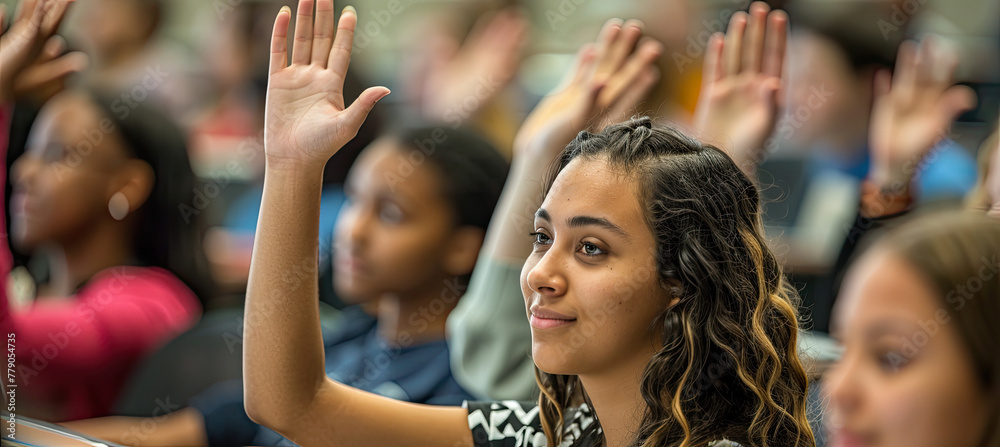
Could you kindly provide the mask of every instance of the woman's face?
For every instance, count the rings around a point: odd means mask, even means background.
[[[397,142],[383,138],[364,151],[350,171],[345,187],[348,199],[339,215],[335,233],[334,250],[336,262],[334,283],[337,291],[344,299],[356,301],[376,297],[385,293],[409,293],[432,288],[448,290],[443,282],[446,275],[443,263],[448,242],[455,231],[453,211],[443,192],[438,172],[426,162],[419,165],[412,164],[407,157],[408,151],[398,148]]]
[[[986,427],[986,403],[969,354],[944,301],[906,261],[882,249],[872,253],[858,263],[848,276],[834,315],[834,334],[844,345],[842,361],[823,379],[830,406],[828,420],[836,446],[955,446],[976,446]]]
[[[544,372],[555,374],[600,374],[614,367],[644,368],[653,354],[660,348],[658,332],[651,330],[651,322],[664,310],[667,303],[666,293],[659,285],[655,255],[655,240],[645,221],[635,181],[610,169],[603,159],[589,160],[578,158],[569,163],[557,177],[535,217],[535,249],[525,262],[521,277],[521,284],[532,333],[532,355],[537,366]]]
[[[41,112],[29,136],[26,152],[13,164],[11,172],[13,195],[11,201],[12,241],[24,250],[32,250],[42,242],[73,243],[100,221],[112,219],[108,210],[108,200],[113,193],[115,172],[128,158],[118,135],[113,131],[112,124],[87,97],[76,94],[63,94],[52,99]]]

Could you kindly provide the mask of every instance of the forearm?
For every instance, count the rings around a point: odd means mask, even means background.
[[[265,174],[264,189],[252,258],[245,311],[244,380],[247,413],[256,421],[265,425],[281,425],[296,418],[309,407],[325,378],[323,349],[317,300],[318,294],[317,273],[319,208],[322,173],[320,167],[288,167],[276,168],[269,165]]]
[[[532,226],[535,212],[541,203],[543,184],[554,154],[560,153],[561,148],[556,150],[545,150],[541,148],[528,151],[515,151],[515,157],[497,207],[489,226],[483,251],[493,259],[522,264],[532,250],[528,235],[533,230]]]
[[[156,447],[160,446],[181,447],[199,447],[208,445],[201,414],[190,407],[170,414],[147,417],[132,417],[116,416],[74,421],[60,424],[71,430],[103,440],[138,447]]]

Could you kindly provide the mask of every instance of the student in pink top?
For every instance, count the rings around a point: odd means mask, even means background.
[[[192,203],[194,183],[181,132],[145,103],[116,103],[120,95],[72,92],[58,94],[46,103],[31,131],[26,151],[12,166],[10,176],[15,189],[11,201],[11,240],[19,249],[46,257],[51,267],[48,281],[39,286],[37,299],[25,306],[15,306],[0,286],[0,334],[14,346],[16,358],[17,414],[55,421],[107,415],[128,375],[139,360],[196,322],[203,308],[192,288],[200,290],[201,281],[195,280],[201,254],[193,236],[197,228],[179,208]],[[4,80],[15,79],[0,89],[0,104],[8,104],[17,94],[18,76],[29,76],[59,61],[39,54],[67,8],[64,1],[43,0],[29,3],[0,42],[0,61],[4,67]],[[8,245],[0,242],[0,278],[6,280],[11,266]],[[7,142],[4,138],[0,159],[5,158]],[[50,74],[60,78],[66,74],[57,70]],[[9,121],[0,126],[6,134]]]

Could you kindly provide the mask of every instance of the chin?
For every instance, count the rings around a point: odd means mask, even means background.
[[[580,369],[574,367],[574,363],[576,350],[562,343],[542,342],[533,342],[532,351],[532,358],[537,368],[541,371],[549,374],[564,375],[577,375]]]

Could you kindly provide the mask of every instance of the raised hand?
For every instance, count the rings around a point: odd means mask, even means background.
[[[346,7],[335,27],[333,0],[316,0],[315,24],[313,14],[314,0],[299,0],[290,65],[288,61],[287,40],[290,29],[291,9],[283,6],[276,19],[272,35],[270,64],[265,112],[265,152],[268,164],[273,168],[306,166],[321,169],[327,160],[354,136],[377,101],[390,93],[386,87],[369,87],[349,106],[345,106],[343,87],[350,60],[357,17],[353,7]]]
[[[772,11],[763,1],[751,4],[749,14],[737,11],[731,19],[726,34],[716,33],[709,41],[705,57],[702,87],[695,113],[695,128],[701,139],[727,151],[746,173],[753,174],[761,157],[765,142],[775,127],[787,39],[787,15],[781,10]]]
[[[933,146],[943,138],[951,124],[961,113],[974,107],[976,100],[974,92],[967,87],[954,85],[953,74],[959,60],[953,52],[944,51],[934,37],[928,37],[920,45],[910,40],[900,45],[894,76],[887,71],[878,72],[875,79],[875,96],[870,124],[870,143],[872,154],[872,164],[870,179],[877,188],[897,194],[905,194],[920,162]]]
[[[70,0],[25,0],[21,4],[11,27],[0,36],[0,103],[10,102],[18,96],[28,93],[35,87],[62,79],[68,74],[83,68],[85,61],[81,62],[82,56],[78,53],[57,57],[53,47],[58,45],[59,40],[52,40],[64,17]],[[4,22],[4,13],[0,10],[0,23]]]
[[[510,7],[496,13],[480,18],[469,35],[458,49],[448,44],[449,49],[438,51],[439,55],[430,59],[441,59],[432,65],[421,95],[422,110],[431,120],[450,121],[455,119],[457,105],[465,106],[467,98],[475,97],[480,108],[489,103],[514,78],[520,66],[523,46],[527,42],[528,26],[527,18],[515,8]],[[462,109],[461,119],[471,115],[478,110]]]
[[[553,157],[582,130],[598,130],[611,123],[625,119],[645,97],[660,78],[654,63],[663,51],[662,44],[651,39],[641,40],[643,23],[632,20],[624,23],[616,18],[605,23],[596,44],[587,44],[579,51],[575,67],[569,72],[559,88],[541,101],[524,122],[515,139],[515,152],[540,149]]]

